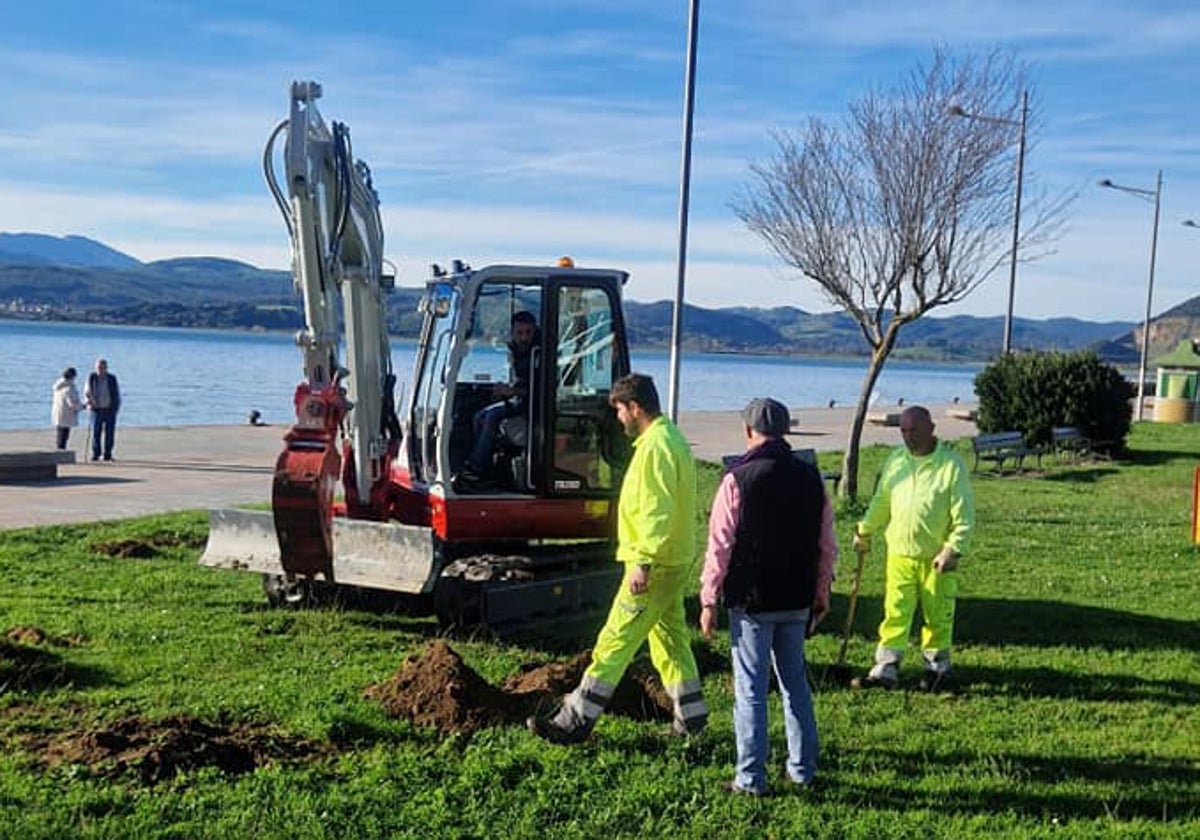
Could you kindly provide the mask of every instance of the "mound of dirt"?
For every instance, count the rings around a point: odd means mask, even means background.
[[[480,728],[521,722],[529,714],[544,714],[555,708],[563,695],[574,689],[592,659],[589,650],[566,662],[524,666],[518,673],[508,677],[500,687],[493,686],[472,670],[444,640],[437,640],[420,656],[409,657],[398,671],[386,681],[368,687],[363,696],[381,703],[391,716],[405,718],[418,725],[446,732],[468,734]],[[606,711],[639,720],[671,720],[672,703],[649,664],[640,660],[627,671]]]
[[[552,662],[540,665],[527,664],[523,666],[519,672],[506,678],[502,687],[507,692],[520,695],[541,694],[553,699],[557,699],[575,688],[591,661],[591,651],[585,651],[567,662],[561,663]]]
[[[485,681],[443,640],[435,640],[422,655],[408,657],[399,670],[383,682],[367,687],[364,697],[380,702],[391,716],[407,718],[416,725],[453,733],[470,733],[480,728],[498,725],[520,717],[520,710],[509,695]]]
[[[328,748],[310,741],[283,736],[262,726],[246,724],[230,727],[208,724],[187,715],[177,715],[154,721],[137,716],[127,717],[103,728],[63,734],[44,744],[35,744],[47,765],[70,764],[83,765],[99,776],[114,777],[132,772],[145,784],[150,785],[202,767],[215,767],[228,774],[244,774],[268,763],[305,759],[324,754]]]

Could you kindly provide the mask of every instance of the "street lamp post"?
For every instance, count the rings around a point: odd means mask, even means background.
[[[678,220],[677,281],[673,311],[669,366],[668,415],[672,422],[678,422],[679,384],[687,246],[691,164],[698,29],[699,23],[699,0],[690,0],[688,23],[688,44],[686,58],[683,127]]]
[[[1144,389],[1147,365],[1154,279],[1161,199],[1162,173],[1161,169],[1157,173],[1156,187],[1152,190],[1118,185],[1108,179],[1100,180],[1099,186],[1136,195],[1145,198],[1153,197],[1154,211],[1145,314],[1140,352],[1139,370],[1137,384],[1137,398],[1136,419],[1140,422],[1143,418]]]
[[[1019,128],[1015,189],[1013,207],[1013,225],[1010,261],[1010,273],[1002,351],[1006,355],[1012,351],[1012,326],[1018,256],[1024,163],[1026,146],[1026,132],[1028,112],[1028,92],[1023,90],[1020,120],[973,114],[965,111],[957,105],[950,106],[947,110],[951,115],[965,118],[1017,127]]]

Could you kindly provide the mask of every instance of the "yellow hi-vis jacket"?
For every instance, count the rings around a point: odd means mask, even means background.
[[[961,457],[939,441],[931,454],[919,457],[913,455],[903,446],[898,447],[886,461],[869,508],[857,527],[860,534],[870,536],[886,526],[885,534],[889,556],[931,559],[946,545],[962,556],[967,552],[974,527],[974,511],[973,494],[967,469]]]
[[[667,566],[690,565],[695,560],[696,496],[696,471],[690,446],[677,427],[666,418],[660,415],[634,441],[634,453],[622,483],[618,508],[618,545],[616,558],[619,562]]]

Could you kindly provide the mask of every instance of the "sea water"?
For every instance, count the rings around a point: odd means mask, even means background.
[[[292,396],[303,365],[291,334],[275,333],[0,320],[0,430],[49,427],[52,385],[66,366],[77,368],[80,394],[97,358],[104,357],[119,381],[122,398],[120,424],[137,426],[243,424],[252,409],[260,411],[264,423],[285,424],[292,421]],[[679,410],[740,410],[754,396],[772,396],[793,407],[848,406],[856,403],[866,368],[866,359],[836,360],[791,357],[684,352],[680,358]],[[937,404],[974,400],[973,381],[980,365],[915,363],[889,360],[873,394],[873,408],[895,407],[899,402]],[[668,398],[669,352],[636,349],[631,352],[632,369],[654,376],[665,406]],[[416,346],[410,341],[393,341],[393,366],[400,384],[408,383]]]

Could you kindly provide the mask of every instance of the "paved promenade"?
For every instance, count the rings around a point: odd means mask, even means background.
[[[0,530],[28,526],[108,520],[179,510],[234,506],[269,501],[273,466],[282,446],[283,426],[231,426],[118,427],[113,462],[94,463],[86,460],[84,428],[72,430],[72,445],[79,463],[60,466],[58,480],[45,482],[0,483]],[[698,458],[716,462],[724,455],[745,450],[738,412],[684,412],[679,421]],[[794,447],[824,451],[845,449],[852,408],[794,409],[799,431],[790,438]],[[0,431],[0,452],[53,449],[54,430]],[[946,406],[930,406],[940,435],[950,440],[975,434],[974,423],[949,417]],[[900,444],[898,428],[867,423],[862,443]]]

